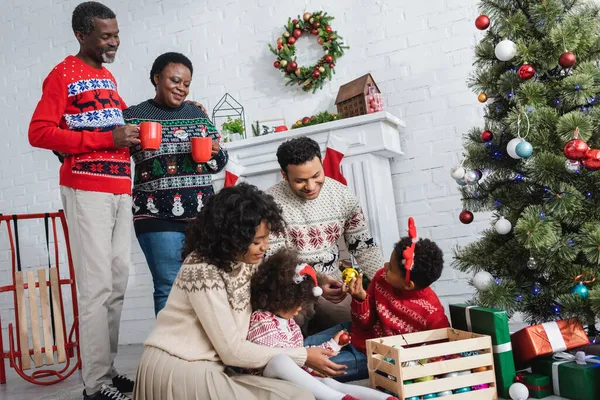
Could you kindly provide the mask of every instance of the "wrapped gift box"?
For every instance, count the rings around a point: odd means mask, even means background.
[[[571,320],[560,320],[527,327],[513,334],[511,337],[512,346],[517,366],[525,366],[527,362],[537,357],[564,351],[587,345],[589,341],[583,327],[579,321],[573,319]]]
[[[580,363],[567,359],[539,358],[532,361],[532,370],[536,373],[545,375],[551,378],[553,393],[557,396],[572,400],[596,400],[600,399],[600,358],[593,356],[587,356],[585,363]]]
[[[468,306],[464,304],[455,304],[449,306],[452,325],[454,328],[491,336],[493,347],[497,389],[500,396],[505,398],[509,398],[509,388],[514,381],[516,374],[508,324],[508,317],[505,311],[501,310],[479,307]]]
[[[551,384],[550,377],[545,375],[533,373],[525,372],[518,372],[516,380],[522,383],[528,388],[530,397],[538,399],[541,399],[549,396],[553,393]]]

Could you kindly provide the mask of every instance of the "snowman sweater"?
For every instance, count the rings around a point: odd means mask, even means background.
[[[223,149],[206,163],[196,163],[191,156],[190,138],[195,137],[208,136],[218,140],[219,134],[204,112],[196,106],[185,103],[174,109],[164,107],[150,100],[124,110],[123,115],[126,123],[138,124],[147,120],[162,123],[162,142],[158,151],[143,151],[139,145],[132,148],[131,152],[135,165],[133,192],[134,224],[136,235],[148,232],[172,231],[185,232],[188,221],[194,218],[201,209],[207,198],[213,194],[212,175],[222,170],[228,161],[228,155]]]

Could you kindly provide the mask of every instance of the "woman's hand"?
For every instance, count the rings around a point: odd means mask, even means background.
[[[305,364],[306,366],[318,371],[328,376],[335,376],[344,375],[347,366],[334,363],[327,357],[331,357],[335,355],[333,351],[318,347],[307,347],[307,358]]]
[[[221,148],[218,142],[213,140],[212,143],[212,149],[211,153],[213,156],[220,152],[221,150]]]
[[[326,275],[324,275],[319,278],[323,292],[322,297],[334,304],[337,304],[344,300],[347,294],[342,289],[342,283]]]
[[[359,301],[364,301],[367,295],[366,291],[364,290],[362,282],[363,282],[363,274],[359,274],[357,278],[353,278],[349,283],[344,285],[347,292],[355,299]]]

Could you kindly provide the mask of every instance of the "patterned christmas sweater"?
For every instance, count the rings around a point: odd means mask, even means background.
[[[125,103],[119,95],[114,77],[106,68],[93,68],[74,56],[69,56],[52,70],[43,82],[41,98],[33,114],[29,129],[29,140],[32,146],[67,154],[60,170],[60,185],[82,190],[122,194],[131,194],[131,166],[129,148],[114,148],[112,132],[116,127],[124,125],[122,110],[126,108]]]
[[[381,268],[376,274],[367,291],[367,296],[363,302],[353,299],[351,304],[352,324],[351,331],[352,343],[359,351],[366,352],[365,340],[369,339],[442,328],[451,327],[443,307],[434,291],[429,287],[420,290],[402,291],[394,288],[385,280],[385,269]]]
[[[266,311],[258,310],[251,315],[247,340],[260,345],[276,348],[294,348],[303,347],[304,338],[300,328],[293,319],[285,319],[277,316],[270,312]],[[318,346],[338,353],[342,347],[332,339]],[[242,372],[256,375],[262,375],[262,369],[247,369]],[[313,371],[309,368],[305,366],[303,368],[309,372]]]
[[[363,212],[356,196],[344,185],[326,177],[318,198],[311,200],[301,198],[292,192],[286,180],[284,180],[267,189],[267,193],[273,196],[282,209],[286,227],[284,235],[271,236],[269,255],[283,246],[297,250],[301,261],[312,265],[318,273],[330,275],[335,279],[341,279],[339,267],[339,249],[338,240],[343,236],[349,251],[355,258],[358,265],[369,279],[383,266],[384,262],[379,247],[375,244],[371,235]]]
[[[170,231],[184,232],[188,221],[194,218],[201,209],[206,199],[214,193],[212,182],[212,174],[219,172],[224,168],[228,160],[227,152],[223,149],[206,163],[196,163],[191,156],[190,139],[194,137],[209,136],[219,141],[218,132],[205,113],[196,106],[184,102],[180,107],[173,109],[160,106],[151,99],[125,110],[123,114],[127,123],[136,124],[146,121],[154,121],[162,124],[162,142],[158,151],[143,151],[138,144],[130,150],[135,164],[135,170],[133,191],[134,225],[137,235],[147,232]]]

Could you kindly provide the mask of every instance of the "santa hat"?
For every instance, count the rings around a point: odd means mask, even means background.
[[[151,200],[154,201],[154,196],[150,195],[147,197],[147,200]]]
[[[313,295],[316,297],[321,296],[323,292],[322,290],[318,285],[318,283],[315,270],[307,264],[300,264],[296,266],[294,278],[293,279],[296,284],[299,284],[304,281],[306,277],[310,277],[314,282],[315,286],[312,290]]]
[[[174,197],[175,200],[181,200],[181,195],[177,194],[175,194]]]

